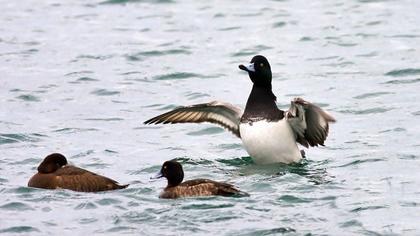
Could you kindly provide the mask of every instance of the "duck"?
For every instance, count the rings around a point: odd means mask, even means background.
[[[119,185],[116,181],[106,177],[72,165],[69,165],[65,156],[59,153],[52,153],[44,158],[37,168],[38,172],[29,179],[28,187],[47,189],[67,189],[82,192],[96,192],[128,188],[128,185]]]
[[[336,121],[334,117],[318,106],[299,97],[293,99],[289,109],[285,111],[279,109],[276,104],[276,97],[272,91],[272,76],[271,67],[266,57],[256,54],[247,65],[239,64],[239,69],[246,71],[253,85],[244,110],[227,102],[215,101],[199,104],[179,107],[145,121],[144,124],[155,124],[196,123],[207,122],[217,124],[228,130],[241,139],[245,149],[256,164],[283,163],[287,164],[300,162],[304,156],[304,151],[299,150],[298,143],[307,148],[319,145],[323,146],[329,132],[329,124]]]
[[[182,182],[184,178],[184,174],[182,166],[180,163],[174,160],[170,160],[163,163],[160,172],[153,179],[165,177],[167,180],[167,185],[159,196],[161,198],[168,199],[172,199],[188,197],[211,196],[218,195],[227,197],[228,196],[248,196],[250,195],[239,190],[232,185],[227,183],[214,181],[207,179],[195,179]]]

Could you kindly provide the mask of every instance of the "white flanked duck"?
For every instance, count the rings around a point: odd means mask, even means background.
[[[322,145],[323,146],[328,134],[330,122],[336,122],[332,116],[317,106],[300,98],[294,98],[288,111],[279,110],[276,104],[276,97],[272,91],[272,76],[270,64],[264,56],[258,55],[253,57],[249,65],[239,65],[240,69],[247,72],[253,84],[244,112],[239,108],[228,103],[216,101],[184,107],[180,107],[145,121],[144,124],[189,123],[195,123],[208,122],[218,124],[229,130],[243,141],[245,149],[257,164],[279,163],[291,163],[298,162],[302,159],[303,155],[299,149],[297,143],[306,147]]]

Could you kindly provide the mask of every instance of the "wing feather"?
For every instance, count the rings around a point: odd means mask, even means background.
[[[305,147],[323,145],[328,135],[329,129],[329,123],[336,121],[331,115],[317,106],[300,98],[295,98],[291,103],[291,107],[286,113],[286,118],[293,130],[296,137],[296,141]]]
[[[150,119],[144,122],[144,124],[162,124],[189,123],[197,123],[208,122],[220,125],[233,133],[240,138],[239,126],[240,120],[242,113],[241,109],[228,103],[221,102],[217,101],[213,101],[213,102],[189,106],[179,107],[173,110],[157,116]]]

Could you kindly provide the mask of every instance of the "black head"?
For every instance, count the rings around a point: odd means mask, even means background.
[[[261,87],[271,88],[272,74],[270,65],[268,61],[264,56],[260,55],[255,55],[252,59],[249,65],[248,66],[240,65],[239,64],[239,69],[247,71],[251,80],[256,86]]]
[[[183,181],[184,175],[183,169],[181,164],[176,161],[170,160],[172,161],[167,161],[162,165],[161,170],[157,177],[159,178],[161,177],[165,177],[168,181],[168,186],[173,187],[178,185]]]
[[[38,172],[43,173],[50,173],[54,172],[58,169],[65,165],[67,165],[67,161],[65,157],[61,154],[57,153],[53,153],[53,154],[48,155],[41,163],[38,167]]]

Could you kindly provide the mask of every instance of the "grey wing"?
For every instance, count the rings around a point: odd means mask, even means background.
[[[162,124],[173,123],[195,123],[208,122],[220,125],[233,133],[238,137],[240,137],[239,126],[240,120],[242,113],[241,109],[228,103],[221,102],[217,101],[213,101],[213,102],[182,107],[177,108],[173,110],[157,116],[150,119],[144,122],[144,124],[157,124],[164,123]]]
[[[296,98],[291,102],[291,106],[285,115],[296,137],[296,141],[306,147],[313,146],[324,145],[324,141],[326,140],[329,130],[329,123],[336,121],[332,116],[317,106],[300,98]]]

